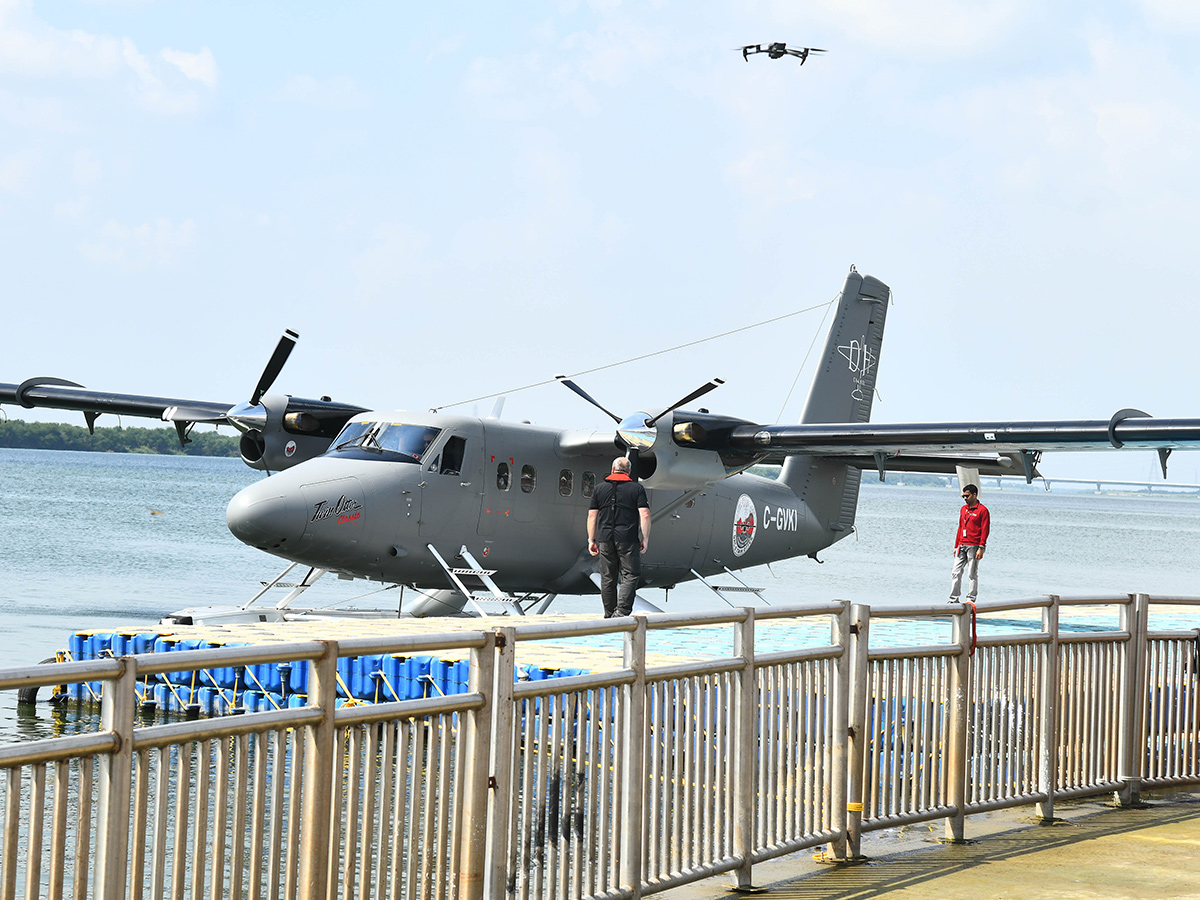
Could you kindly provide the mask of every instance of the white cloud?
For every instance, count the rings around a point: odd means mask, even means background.
[[[815,177],[812,171],[806,171],[788,158],[784,149],[779,143],[768,146],[758,145],[730,164],[726,170],[726,178],[757,203],[770,207],[812,199],[825,179]]]
[[[129,270],[141,270],[151,267],[172,265],[194,244],[196,229],[194,221],[189,219],[176,224],[166,218],[157,218],[151,222],[130,226],[109,219],[94,239],[83,243],[80,247],[83,256],[93,262],[110,265]]]
[[[0,72],[39,77],[64,75],[74,77],[102,77],[111,75],[120,69],[121,53],[120,42],[110,37],[89,34],[80,30],[62,31],[54,29],[35,17],[29,0],[0,0]]]
[[[88,149],[79,149],[74,155],[72,163],[72,177],[75,183],[84,186],[89,186],[99,181],[103,173],[102,163]]]
[[[1200,31],[1200,5],[1193,0],[1138,0],[1138,4],[1149,22],[1165,30],[1183,29],[1192,32]]]
[[[297,103],[325,110],[350,110],[370,107],[372,100],[370,93],[360,88],[351,76],[335,76],[322,80],[309,75],[297,75],[292,77],[272,95],[274,100]]]
[[[215,88],[218,80],[218,73],[215,59],[210,49],[206,46],[198,53],[193,54],[168,48],[161,51],[160,55],[165,61],[179,69],[188,79],[200,82],[210,88]]]
[[[12,193],[18,193],[27,186],[37,163],[37,157],[34,151],[30,149],[25,149],[0,157],[0,191]]]
[[[1144,201],[1167,200],[1195,181],[1191,176],[1200,147],[1200,129],[1193,116],[1194,98],[1188,74],[1171,68],[1151,46],[1118,42],[1107,36],[1093,36],[1087,44],[1088,55],[1082,65],[1066,72],[998,84],[951,97],[931,111],[933,119],[958,124],[965,137],[953,136],[967,146],[974,145],[977,160],[996,160],[1011,180],[1010,188],[1097,199],[1117,195]]]
[[[622,16],[610,15],[606,7],[592,28],[559,34],[549,23],[534,31],[531,50],[505,57],[479,57],[470,62],[463,83],[464,93],[478,105],[480,113],[490,118],[511,121],[536,119],[547,107],[565,108],[590,117],[601,111],[600,91],[619,89],[660,62],[666,54],[681,52],[678,43]]]
[[[66,200],[56,203],[53,208],[54,217],[73,222],[82,222],[90,208],[90,199],[86,196],[71,200]]]
[[[170,83],[180,72],[188,82],[198,82],[211,90],[217,82],[216,60],[207,46],[195,55],[167,48],[160,52],[153,61],[139,50],[131,39],[90,33],[79,29],[68,31],[53,28],[35,16],[29,0],[0,0],[0,72],[29,77],[105,80],[132,76],[131,89],[139,104],[156,112],[174,114],[195,110],[201,98],[190,88],[178,89]]]
[[[978,0],[969,4],[951,0],[909,0],[899,3],[889,0],[817,0],[799,5],[790,0],[775,0],[771,8],[781,21],[802,25],[809,31],[833,28],[853,36],[855,41],[893,50],[926,54],[934,52],[950,57],[962,56],[976,51],[979,47],[994,44],[1024,22],[1032,5],[1028,0]]]
[[[55,97],[35,97],[23,96],[0,90],[0,118],[12,125],[20,128],[65,134],[77,131],[78,126],[67,118],[62,99]]]

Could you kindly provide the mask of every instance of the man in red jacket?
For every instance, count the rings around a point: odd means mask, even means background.
[[[969,483],[963,489],[962,496],[965,502],[960,513],[960,520],[954,548],[955,563],[953,568],[950,595],[950,602],[958,602],[964,569],[968,578],[967,602],[975,602],[978,590],[978,565],[984,553],[990,529],[990,515],[988,509],[978,501],[978,486]]]

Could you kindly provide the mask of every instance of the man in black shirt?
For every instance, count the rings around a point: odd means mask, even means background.
[[[594,490],[587,522],[587,532],[590,554],[600,557],[601,593],[605,618],[630,615],[640,574],[640,554],[646,551],[651,525],[650,512],[645,489],[630,477],[630,461],[619,456],[612,464],[612,473]]]

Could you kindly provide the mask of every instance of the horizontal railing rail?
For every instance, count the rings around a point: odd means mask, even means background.
[[[1199,597],[1099,594],[881,608],[834,602],[595,620],[498,620],[470,631],[181,650],[1,670],[0,691],[83,683],[102,703],[94,731],[0,746],[0,900],[18,896],[171,896],[635,898],[722,873],[749,887],[754,864],[820,845],[833,859],[854,859],[864,831],[943,818],[949,840],[963,840],[966,815],[1033,803],[1050,820],[1057,800],[1112,792],[1132,804],[1146,788],[1200,784],[1200,627],[1190,627]],[[153,724],[138,721],[136,689],[162,682],[176,690],[192,673],[306,666],[306,691],[275,709]],[[338,662],[441,653],[465,661],[466,683],[424,696],[375,690],[377,703],[354,699]],[[523,681],[516,654],[541,641],[619,640],[620,662],[596,671]],[[690,648],[674,663],[648,652],[686,631]],[[363,682],[384,685],[386,673],[362,670]],[[872,643],[872,621],[887,637]]]

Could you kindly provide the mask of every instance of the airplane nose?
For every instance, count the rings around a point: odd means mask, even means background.
[[[233,535],[246,544],[268,552],[281,552],[298,545],[307,524],[303,509],[271,483],[277,475],[243,489],[234,496],[228,505],[226,513],[227,526]]]

